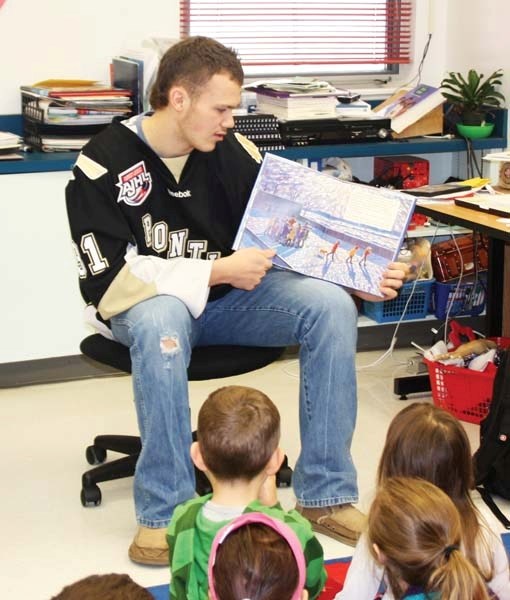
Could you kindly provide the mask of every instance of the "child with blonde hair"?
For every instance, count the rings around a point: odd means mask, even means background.
[[[442,490],[425,480],[395,477],[385,480],[379,488],[370,510],[368,520],[368,538],[372,556],[385,570],[389,585],[395,598],[413,600],[490,600],[484,581],[479,572],[461,550],[462,526],[459,513],[452,501]]]
[[[510,580],[508,560],[501,538],[491,531],[476,508],[471,496],[471,491],[474,487],[474,476],[469,440],[460,422],[449,413],[431,404],[425,403],[413,403],[398,413],[390,424],[378,469],[377,482],[380,487],[390,477],[402,477],[421,478],[435,485],[448,495],[458,510],[461,517],[462,529],[461,545],[466,556],[478,570],[488,587],[501,600],[510,600]],[[381,585],[386,583],[384,568],[372,558],[366,535],[362,535],[356,547],[343,590],[337,594],[336,600],[373,600]],[[391,589],[386,589],[383,598],[389,600],[394,598]]]

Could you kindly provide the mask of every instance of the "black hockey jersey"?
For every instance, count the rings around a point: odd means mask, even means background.
[[[96,306],[105,320],[143,299],[162,293],[171,293],[186,284],[190,297],[198,290],[193,290],[194,283],[203,290],[203,280],[211,270],[203,261],[229,254],[259,169],[259,159],[247,151],[231,131],[209,154],[195,150],[189,156],[178,183],[160,158],[132,131],[121,122],[115,122],[85,145],[73,170],[74,179],[70,181],[66,189],[67,210],[80,276],[80,288],[85,301]],[[100,301],[115,288],[118,302],[102,311]],[[229,286],[218,286],[211,289],[211,298],[219,297]],[[140,257],[154,257],[149,260],[140,261]],[[198,274],[195,282],[193,272]]]

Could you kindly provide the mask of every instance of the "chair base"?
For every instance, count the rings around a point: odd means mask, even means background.
[[[98,465],[82,474],[81,504],[85,507],[95,507],[101,504],[102,496],[98,483],[129,477],[134,475],[137,460],[141,450],[141,441],[138,436],[116,435],[100,435],[95,437],[93,445],[87,447],[86,452],[87,462],[92,465]],[[277,487],[290,487],[292,479],[292,470],[289,466],[286,455],[281,467],[276,476]],[[196,493],[201,496],[209,493],[213,490],[206,475],[195,467]],[[127,455],[123,457],[106,463],[107,451],[114,451]],[[193,432],[193,439],[196,440],[196,432]]]

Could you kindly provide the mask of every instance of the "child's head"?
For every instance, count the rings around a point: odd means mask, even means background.
[[[398,476],[422,478],[436,485],[455,501],[469,496],[470,491],[474,486],[474,478],[469,440],[460,422],[449,413],[431,404],[425,403],[413,403],[398,413],[391,422],[387,434],[385,445],[378,469],[378,484],[383,483],[386,478]]]
[[[385,479],[379,488],[368,517],[368,537],[375,560],[385,567],[389,583],[395,597],[401,598],[409,586],[415,586],[425,592],[439,591],[441,597],[450,600],[489,600],[484,583],[477,570],[461,551],[462,526],[459,513],[452,501],[443,491],[425,480],[398,477]]]
[[[94,575],[86,577],[67,586],[57,595],[52,598],[53,600],[153,600],[152,594],[147,590],[136,583],[126,574],[122,574],[110,573],[112,574]]]
[[[250,480],[263,471],[277,448],[280,436],[280,415],[275,405],[264,393],[252,388],[240,386],[229,386],[221,388],[210,394],[199,411],[197,429],[197,437],[201,455],[207,469],[219,480],[241,479]]]
[[[242,598],[253,600],[303,600],[308,597],[304,588],[306,576],[306,567],[302,547],[295,533],[284,523],[261,513],[245,513],[220,530],[214,539],[209,560],[208,579],[210,600],[238,600]]]

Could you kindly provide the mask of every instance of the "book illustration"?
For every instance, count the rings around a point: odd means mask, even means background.
[[[266,154],[233,246],[236,249],[247,247],[271,248],[277,253],[273,260],[274,265],[351,288],[380,296],[379,285],[387,265],[397,257],[415,205],[415,198],[397,191],[367,186],[341,180],[275,155]]]
[[[391,119],[391,127],[396,133],[400,133],[412,124],[420,119],[445,102],[445,98],[440,89],[424,84],[419,84],[414,88],[404,93],[398,92],[393,96],[374,109],[379,115]]]

